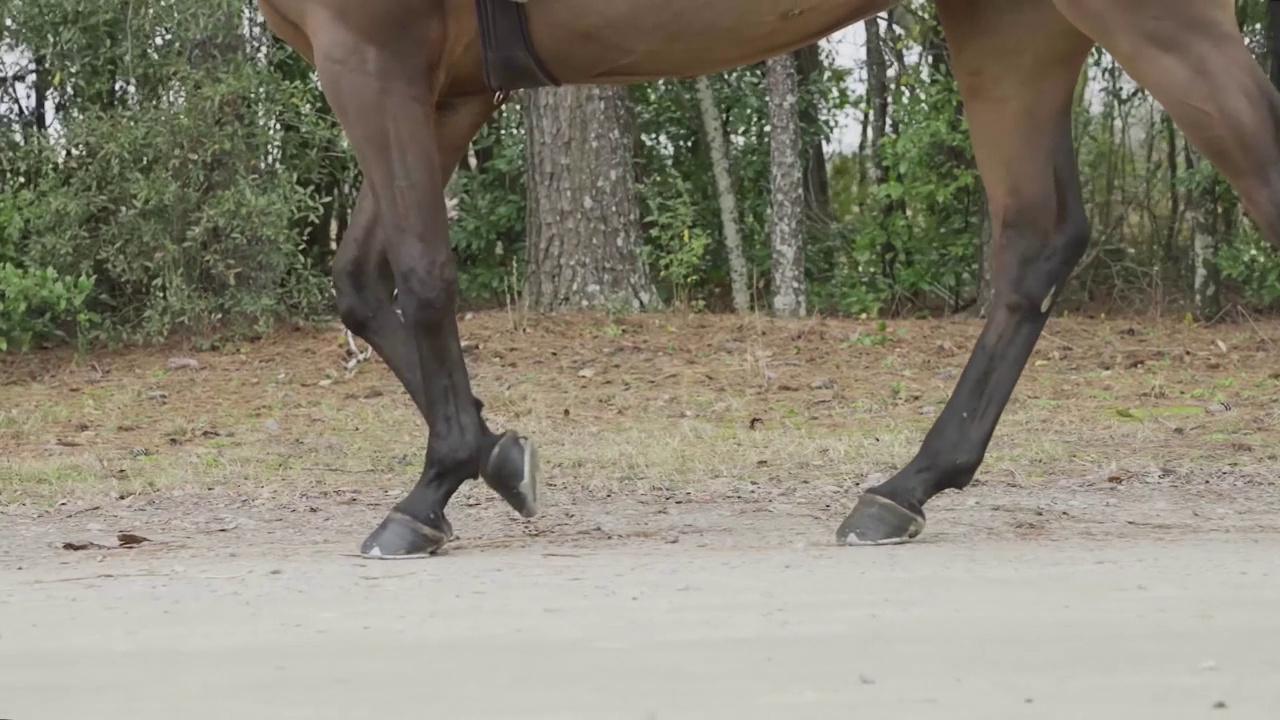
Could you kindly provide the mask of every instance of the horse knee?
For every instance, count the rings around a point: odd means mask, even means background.
[[[336,297],[337,312],[344,325],[356,336],[364,337],[370,325],[382,306],[390,301],[380,301],[376,279],[357,258],[347,258],[337,257],[334,262],[332,274]]]
[[[1091,234],[1087,218],[1081,213],[1070,213],[1049,232],[1035,230],[1024,225],[1008,225],[1002,229],[994,281],[996,294],[999,300],[1011,313],[1021,316],[1034,316],[1047,315],[1063,285],[1087,249]]]
[[[454,314],[458,291],[458,283],[455,263],[451,252],[438,255],[432,254],[421,256],[396,268],[396,284],[399,295],[399,303],[407,320],[428,325],[437,325]]]

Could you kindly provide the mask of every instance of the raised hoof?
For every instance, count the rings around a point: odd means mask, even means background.
[[[538,454],[532,442],[512,431],[507,431],[497,443],[481,473],[483,481],[493,489],[517,512],[526,519],[538,515],[538,482],[539,460]]]
[[[361,556],[368,559],[389,560],[423,558],[435,554],[448,543],[452,536],[452,529],[447,519],[440,515],[442,528],[430,527],[400,512],[393,510],[363,543],[361,549]]]
[[[865,492],[859,499],[854,508],[837,531],[837,541],[841,544],[852,546],[905,544],[920,535],[925,526],[925,519],[922,513],[914,513],[883,497]]]

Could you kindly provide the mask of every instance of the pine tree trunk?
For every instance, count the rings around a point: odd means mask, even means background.
[[[703,123],[708,139],[727,256],[729,261],[733,301],[735,312],[748,313],[751,307],[748,281],[748,267],[745,259],[739,225],[735,190],[732,180],[727,144],[720,114],[709,78],[703,76],[696,79],[695,84]]]
[[[650,309],[658,306],[657,294],[641,255],[641,235],[633,156],[633,121],[627,88],[619,86],[573,86],[530,91],[524,100],[528,141],[528,261],[524,303],[536,310],[617,308]]]
[[[771,227],[773,298],[774,312],[781,316],[803,316],[807,313],[804,268],[803,208],[804,202],[798,107],[798,79],[793,55],[787,54],[769,59],[766,71],[770,106],[771,148]]]

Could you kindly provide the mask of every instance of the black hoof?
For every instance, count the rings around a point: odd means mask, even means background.
[[[853,510],[837,530],[837,543],[851,546],[866,545],[887,545],[905,543],[920,535],[926,525],[923,513],[912,512],[892,501],[875,494],[864,493],[859,499]]]
[[[497,443],[481,473],[483,481],[493,489],[515,510],[524,518],[531,518],[539,514],[537,505],[539,460],[537,452],[531,441],[509,430]]]
[[[379,526],[362,544],[361,554],[364,558],[381,560],[422,558],[435,554],[452,538],[452,529],[447,519],[440,515],[441,528],[428,526],[396,510],[392,510]]]

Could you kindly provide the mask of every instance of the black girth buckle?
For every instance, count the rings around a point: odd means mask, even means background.
[[[500,103],[512,90],[557,86],[561,84],[546,67],[538,55],[530,37],[524,0],[475,0],[485,85],[495,93],[495,102]]]

